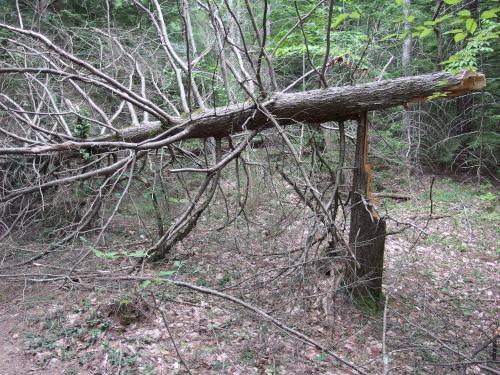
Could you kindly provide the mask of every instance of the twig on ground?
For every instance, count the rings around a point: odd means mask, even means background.
[[[162,320],[167,331],[170,339],[172,343],[178,357],[180,361],[185,368],[187,372],[191,375],[192,374],[187,364],[183,358],[179,350],[170,330],[166,317],[165,313],[160,307],[157,302],[156,298],[152,292],[150,294],[152,298],[155,307],[160,313]]]

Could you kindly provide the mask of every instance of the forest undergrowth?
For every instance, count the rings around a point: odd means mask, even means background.
[[[498,0],[385,1],[113,0],[0,1],[0,375],[106,374],[331,374],[500,374],[498,346],[500,336],[498,275],[500,214],[498,113],[500,32]]]
[[[130,273],[145,242],[136,217],[122,214],[116,219],[106,245],[85,258],[85,267],[70,279],[54,277],[65,273],[88,249],[84,242],[69,251],[54,253],[25,269],[25,281],[1,275],[0,330],[4,333],[0,341],[4,374],[311,374],[355,374],[331,357],[231,301],[177,287],[170,280],[178,280],[213,289],[239,298],[313,339],[370,374],[481,374],[485,367],[495,370],[498,329],[498,262],[500,247],[498,236],[500,216],[498,191],[490,185],[465,184],[450,178],[426,176],[386,188],[395,192],[412,193],[407,201],[380,198],[379,205],[388,222],[383,303],[378,308],[372,303],[352,304],[341,284],[342,266],[312,248],[307,255],[299,252],[307,232],[309,214],[300,207],[298,198],[290,191],[282,191],[282,207],[269,205],[265,189],[254,197],[246,221],[238,220],[220,231],[207,229],[223,208],[214,205],[203,218],[198,228],[176,248],[169,260],[160,264],[146,265],[138,272]],[[40,250],[34,241],[23,249],[28,255]],[[46,274],[54,275],[53,281],[46,282]],[[3,266],[20,260],[9,258]]]

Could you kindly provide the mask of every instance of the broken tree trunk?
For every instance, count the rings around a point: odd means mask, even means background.
[[[483,88],[487,82],[483,74],[472,72],[466,72],[456,75],[444,72],[428,74],[367,83],[358,85],[315,90],[293,93],[276,93],[258,107],[252,101],[225,108],[217,108],[210,111],[189,114],[185,117],[174,118],[170,123],[150,122],[141,126],[128,127],[111,134],[87,139],[81,142],[70,141],[44,146],[0,149],[0,154],[30,154],[60,152],[76,150],[82,147],[95,149],[108,148],[146,150],[163,147],[166,143],[170,143],[184,139],[214,137],[219,138],[247,130],[263,129],[274,125],[261,108],[265,108],[282,126],[299,122],[318,123],[359,118],[361,113],[372,110],[378,110],[421,100],[439,92],[450,96]]]
[[[400,78],[357,85],[307,91],[303,92],[285,94],[279,93],[261,105],[267,109],[282,125],[291,124],[299,122],[314,123],[320,123],[358,118],[361,113],[371,110],[378,110],[416,101],[424,100],[437,92],[441,92],[453,95],[483,88],[485,84],[485,76],[479,73],[465,72],[457,75],[441,72],[430,74]],[[271,127],[272,123],[252,102],[227,108],[218,108],[211,112],[194,115],[188,120],[178,119],[179,123],[187,123],[179,128],[187,131],[183,138],[197,138],[222,137],[246,130]],[[140,132],[136,132],[132,138],[141,137]],[[152,135],[153,129],[149,129],[148,134]]]
[[[356,145],[355,164],[351,196],[351,220],[349,238],[350,246],[354,260],[349,264],[347,277],[350,292],[354,299],[364,303],[369,302],[368,298],[378,303],[382,290],[382,281],[386,228],[385,220],[380,217],[375,207],[371,191],[371,171],[368,162],[368,118],[366,112],[361,115],[358,125]]]

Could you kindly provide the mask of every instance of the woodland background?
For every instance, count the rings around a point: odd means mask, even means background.
[[[498,337],[499,177],[499,9],[497,1],[463,0],[330,1],[181,0],[0,1],[0,331],[0,374],[484,374],[500,374],[497,351]],[[381,82],[443,71],[457,78],[466,71],[485,74],[486,88],[456,96],[438,88],[416,101],[368,111],[371,190],[361,198],[370,211],[373,204],[387,227],[381,294],[352,294],[352,285],[364,285],[368,280],[353,280],[350,231],[359,114],[323,122],[282,120],[272,115],[273,103],[287,93],[329,92],[332,88]],[[244,121],[233,115],[230,130],[222,136],[221,116],[242,110],[251,114]],[[197,136],[183,136],[192,124],[199,124]],[[252,125],[263,118],[267,126]]]

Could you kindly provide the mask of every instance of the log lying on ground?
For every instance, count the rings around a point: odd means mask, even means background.
[[[360,114],[367,111],[383,109],[425,99],[437,93],[441,93],[450,96],[484,88],[486,84],[485,75],[478,73],[466,71],[456,75],[444,72],[407,77],[356,85],[292,93],[276,93],[262,104],[283,126],[299,122],[318,123],[359,118]],[[197,138],[222,137],[252,129],[262,129],[272,126],[272,121],[253,103],[245,103],[225,108],[217,108],[208,112],[194,113],[185,118],[175,118],[173,122],[175,128],[163,138],[171,137],[176,134],[175,140]],[[159,122],[151,122],[145,125],[125,128],[116,133],[88,139],[83,142],[65,142],[54,145],[28,148],[0,149],[0,154],[46,153],[77,149],[81,147],[110,147],[134,149],[154,149],[162,146],[161,135],[169,130],[172,124],[167,128]],[[155,142],[148,141],[156,137]]]

